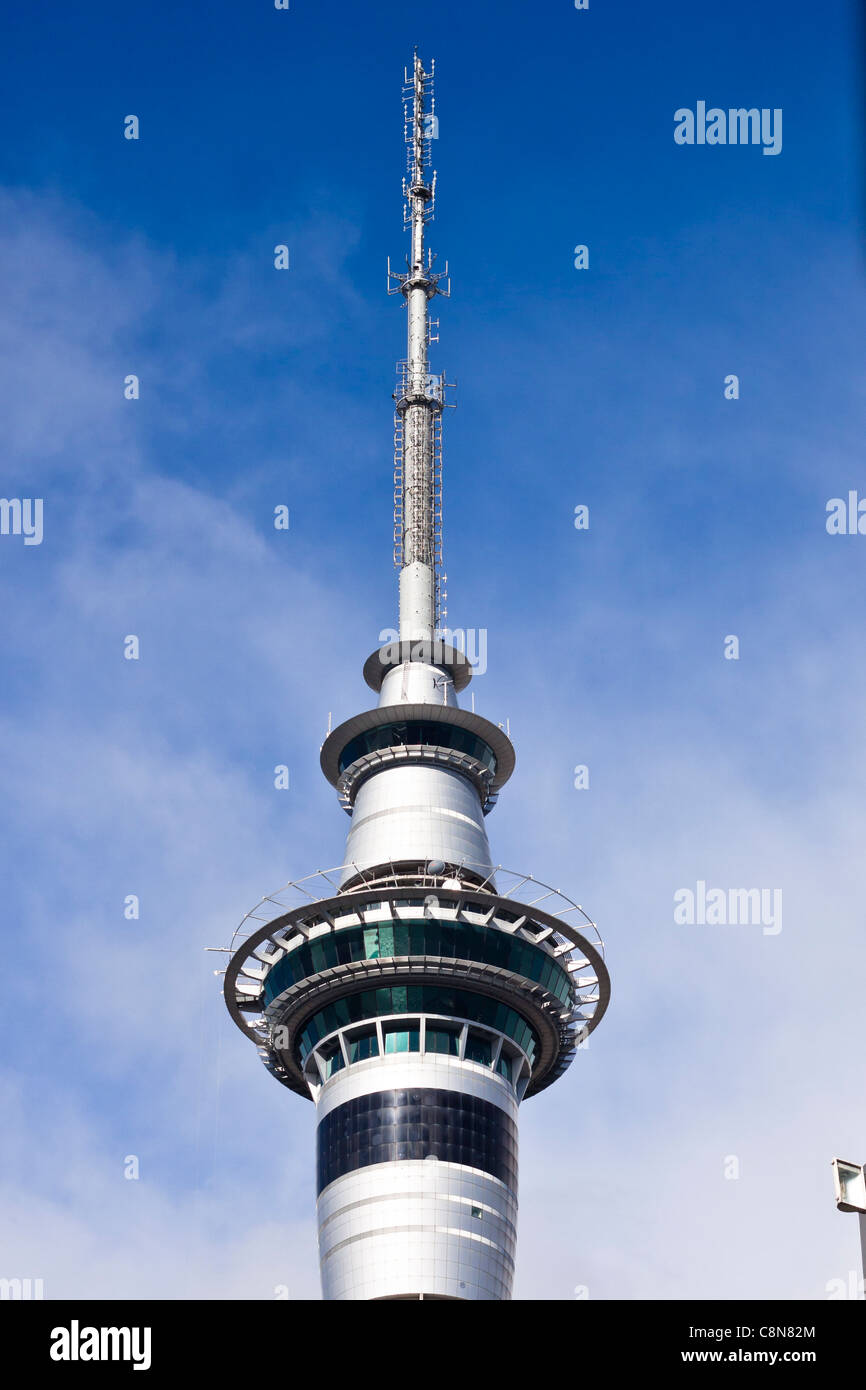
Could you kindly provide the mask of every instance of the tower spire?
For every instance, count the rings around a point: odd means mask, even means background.
[[[429,303],[436,294],[449,294],[447,265],[442,273],[433,269],[435,258],[425,247],[425,224],[432,220],[437,179],[432,170],[431,142],[438,134],[433,85],[434,63],[427,72],[416,51],[411,72],[405,69],[403,95],[407,169],[403,179],[404,223],[411,235],[405,273],[388,270],[388,291],[402,294],[407,307],[407,356],[398,366],[395,399],[394,560],[399,573],[399,631],[401,641],[431,640],[444,617],[441,578],[441,424],[446,392],[445,378],[430,373],[429,344],[437,339],[429,314]]]

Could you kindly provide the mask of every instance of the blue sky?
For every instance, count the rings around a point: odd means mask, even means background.
[[[592,911],[606,939],[614,993],[609,1015],[562,1083],[524,1107],[518,1297],[778,1297],[822,1297],[857,1264],[856,1223],[833,1212],[829,1158],[866,1159],[862,1046],[865,538],[826,535],[826,500],[866,486],[863,462],[864,176],[859,18],[855,4],[732,4],[713,13],[601,4],[354,5],[293,0],[288,13],[249,4],[18,12],[3,61],[0,190],[3,496],[44,497],[44,543],[2,536],[5,953],[14,987],[2,1027],[4,1277],[44,1277],[47,1295],[241,1298],[318,1297],[313,1195],[313,1110],[275,1085],[230,1023],[205,945],[223,945],[246,908],[284,881],[339,862],[348,824],[317,767],[324,728],[369,703],[359,670],[397,604],[391,556],[391,377],[405,346],[401,303],[384,295],[385,259],[402,257],[400,80],[414,44],[437,64],[439,198],[430,240],[453,273],[436,360],[459,385],[445,428],[445,548],[451,626],[486,629],[489,669],[474,682],[478,712],[510,721],[519,764],[488,825],[496,859],[553,883]],[[783,150],[675,145],[674,110],[697,103],[783,109]],[[697,883],[783,889],[783,930],[674,924],[673,893]],[[289,244],[292,270],[273,270],[274,244]],[[141,660],[123,661],[125,634],[140,635]],[[290,766],[291,790],[273,790],[274,764]],[[123,920],[126,894],[141,896],[141,920]],[[141,400],[123,400],[123,378],[140,375]],[[271,527],[278,503],[291,507],[289,533]],[[575,504],[590,505],[590,530],[574,531]],[[141,118],[140,141],[122,139],[127,113]],[[725,635],[740,636],[740,661],[723,660]],[[575,764],[590,766],[590,790],[573,789]],[[141,1179],[123,1180],[125,1155],[139,1155]],[[724,400],[726,374],[740,376],[740,399]],[[589,270],[573,268],[577,243],[589,245]]]

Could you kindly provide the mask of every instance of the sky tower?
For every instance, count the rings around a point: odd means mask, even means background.
[[[517,1120],[519,1104],[562,1076],[580,1042],[601,1021],[610,993],[599,932],[583,909],[530,875],[494,866],[484,820],[514,768],[514,749],[502,727],[457,704],[472,675],[469,661],[443,631],[441,576],[441,430],[446,378],[430,372],[429,347],[437,338],[429,304],[449,283],[425,245],[425,228],[433,214],[436,179],[431,170],[431,140],[437,135],[431,73],[416,55],[404,84],[405,221],[411,240],[405,271],[388,271],[389,290],[403,296],[407,311],[407,357],[398,367],[395,401],[395,563],[399,573],[399,637],[368,657],[363,674],[379,703],[331,731],[321,749],[321,766],[351,821],[343,865],[288,885],[249,912],[236,932],[224,985],[229,1012],[279,1082],[316,1105],[316,1190],[322,1287],[325,1299],[509,1299],[512,1291],[517,1223]]]

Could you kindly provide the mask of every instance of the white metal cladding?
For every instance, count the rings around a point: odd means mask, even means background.
[[[407,640],[430,638],[433,632],[435,593],[434,571],[432,565],[416,561],[401,568],[399,580],[400,608],[400,636]],[[425,472],[429,472],[430,465],[426,462],[431,453],[429,446],[416,448],[415,452],[425,460]],[[420,470],[414,474],[407,470],[407,476],[416,479],[415,490],[421,491],[419,480]],[[403,499],[407,517],[411,517],[412,513],[408,508],[409,495],[408,490]],[[429,511],[429,496],[421,502]]]
[[[507,1188],[490,1174],[437,1160],[399,1160],[353,1171],[334,1181],[321,1195],[317,1204],[322,1289],[325,1300],[358,1300],[426,1296],[474,1300],[509,1300],[512,1292],[516,1238],[517,1203]]]
[[[517,1194],[490,1173],[437,1159],[396,1160],[357,1169],[334,1180],[319,1195],[317,1207],[322,1294],[328,1301],[429,1296],[471,1300],[506,1300],[511,1298],[516,1240]],[[348,1100],[385,1090],[431,1088],[473,1095],[499,1106],[516,1122],[518,1105],[506,1081],[494,1074],[447,1057],[393,1055],[368,1061],[336,1075],[322,1087],[317,1106],[317,1120]]]
[[[426,640],[402,642],[398,639],[390,641],[372,653],[365,663],[363,670],[364,680],[372,690],[379,691],[387,672],[395,666],[408,662],[429,665],[449,674],[456,692],[463,690],[469,684],[472,673],[471,663],[465,652],[453,646],[442,636],[434,636],[432,640]]]
[[[399,1053],[367,1059],[337,1073],[324,1084],[319,1093],[316,1108],[318,1120],[333,1109],[349,1100],[384,1089],[435,1088],[473,1095],[497,1105],[517,1123],[518,1104],[509,1082],[492,1070],[442,1054],[411,1054]]]
[[[389,670],[382,681],[378,703],[380,707],[407,702],[422,704],[441,704],[456,708],[458,704],[452,679],[444,670],[417,661],[406,662]]]
[[[437,766],[409,764],[382,769],[369,777],[358,790],[345,855],[350,868],[343,874],[342,883],[355,876],[355,868],[362,870],[391,862],[427,862],[439,859],[447,864],[465,864],[484,877],[494,869],[479,794],[470,781],[459,773]]]
[[[349,815],[353,813],[354,802],[358,787],[368,776],[386,766],[399,763],[436,764],[447,767],[466,776],[476,788],[486,816],[497,802],[498,794],[493,788],[494,776],[486,765],[468,753],[434,744],[401,744],[378,749],[355,759],[340,776],[336,788],[340,804]]]

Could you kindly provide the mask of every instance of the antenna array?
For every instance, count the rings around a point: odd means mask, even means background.
[[[404,71],[403,103],[407,166],[403,179],[404,225],[410,229],[410,250],[405,271],[395,272],[388,261],[388,291],[403,294],[408,314],[406,358],[397,364],[394,431],[394,563],[400,574],[400,638],[432,638],[445,616],[442,568],[442,410],[451,403],[446,396],[453,383],[429,370],[429,345],[438,341],[438,322],[429,318],[429,302],[436,294],[449,295],[450,285],[447,263],[443,271],[434,269],[436,257],[424,245],[424,228],[434,213],[436,176],[432,169],[431,141],[438,137],[432,67],[427,73],[416,53],[412,72]]]

